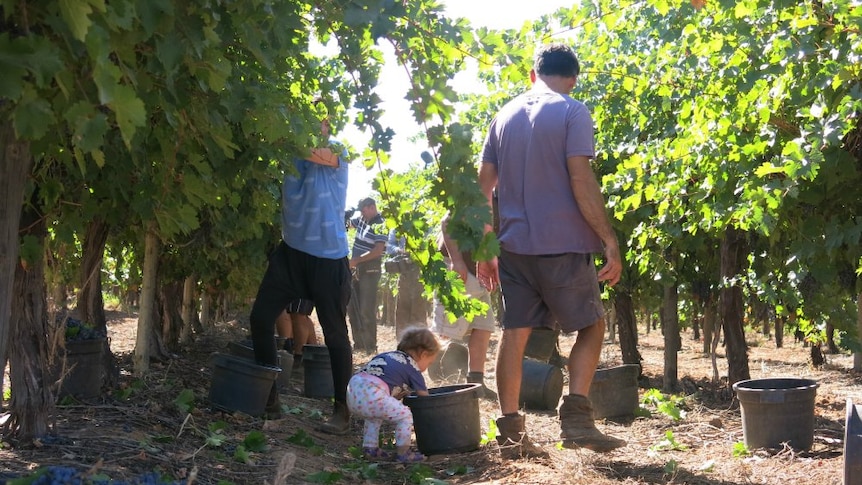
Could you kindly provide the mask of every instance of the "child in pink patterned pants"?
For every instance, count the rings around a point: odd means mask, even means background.
[[[422,374],[435,359],[440,349],[439,342],[431,331],[426,328],[410,328],[403,332],[396,351],[382,353],[373,358],[350,379],[347,392],[347,403],[352,415],[365,419],[365,428],[363,442],[363,451],[366,457],[375,459],[390,458],[389,454],[379,448],[379,432],[383,422],[391,422],[395,424],[396,460],[405,463],[421,461],[426,457],[420,453],[410,451],[413,426],[412,412],[401,400],[413,391],[420,396],[428,396],[428,391]]]

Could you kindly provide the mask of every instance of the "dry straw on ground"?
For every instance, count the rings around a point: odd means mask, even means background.
[[[282,420],[268,421],[211,411],[207,404],[210,372],[208,358],[213,351],[226,351],[228,341],[245,338],[247,325],[239,321],[216,325],[168,362],[153,365],[151,374],[139,382],[129,374],[136,322],[133,315],[114,314],[109,325],[112,349],[120,356],[124,371],[121,381],[131,396],[123,400],[109,395],[96,402],[59,407],[56,422],[57,437],[45,443],[5,443],[0,450],[0,478],[26,474],[40,466],[55,465],[73,466],[85,470],[99,463],[101,474],[125,481],[151,469],[198,484],[264,484],[326,482],[389,484],[418,483],[426,477],[453,484],[628,484],[781,485],[796,484],[841,485],[844,467],[842,450],[846,401],[862,402],[861,377],[851,372],[852,358],[848,355],[830,355],[826,366],[818,370],[807,365],[808,350],[795,342],[780,350],[761,336],[751,335],[749,359],[753,378],[791,376],[817,380],[814,445],[810,451],[756,450],[748,456],[734,456],[734,450],[743,439],[739,406],[725,384],[712,384],[710,358],[701,353],[702,344],[685,335],[679,356],[679,373],[686,416],[677,422],[660,413],[618,421],[600,421],[599,428],[627,440],[628,446],[607,454],[557,448],[559,428],[554,411],[528,411],[527,422],[531,437],[551,453],[548,460],[503,461],[495,442],[469,453],[434,456],[420,466],[391,463],[370,464],[355,456],[355,449],[361,445],[361,422],[355,421],[351,435],[336,437],[315,432],[314,426],[330,412],[330,402],[302,397],[299,387],[282,395],[287,412]],[[660,388],[663,362],[661,332],[639,335],[644,372],[639,395],[651,388]],[[234,458],[246,437],[254,431],[263,431],[269,449],[250,452],[245,463]],[[183,389],[193,390],[196,408],[187,416],[172,403]],[[479,401],[483,433],[499,410],[493,402]],[[379,327],[380,349],[395,348],[393,327]],[[607,343],[602,358],[603,364],[620,362],[617,344]],[[226,422],[222,436],[213,436],[211,423]],[[488,363],[489,384],[494,387],[493,358]],[[670,431],[675,446],[661,446]],[[357,365],[371,356],[356,354]],[[719,355],[719,367],[726,372],[723,355]],[[497,340],[492,340],[492,357]]]

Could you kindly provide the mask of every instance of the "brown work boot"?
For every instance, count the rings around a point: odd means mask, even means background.
[[[549,454],[531,442],[525,431],[525,417],[520,414],[516,416],[502,416],[496,419],[496,423],[498,430],[497,440],[501,450],[501,455],[506,459],[533,458],[548,458]]]
[[[328,420],[317,427],[318,430],[329,434],[339,435],[343,435],[349,432],[350,428],[350,414],[346,403],[344,402],[335,401],[333,415]]]
[[[597,452],[608,452],[626,445],[626,441],[601,433],[595,425],[591,403],[587,397],[575,394],[569,394],[564,397],[559,409],[559,415],[561,426],[561,437],[564,448],[585,448]]]

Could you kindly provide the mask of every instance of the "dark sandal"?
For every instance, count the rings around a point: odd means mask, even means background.
[[[390,453],[383,450],[378,447],[373,448],[369,447],[363,447],[363,456],[368,459],[377,460],[387,460],[392,458],[392,455]]]
[[[414,463],[423,461],[427,458],[421,453],[412,451],[408,451],[407,453],[397,455],[397,461],[401,463]]]

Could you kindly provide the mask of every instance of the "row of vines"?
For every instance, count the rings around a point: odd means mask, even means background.
[[[44,434],[54,401],[45,380],[56,322],[48,317],[48,301],[61,302],[73,292],[80,317],[104,328],[104,291],[136,295],[140,309],[134,371],[141,375],[171,348],[193,339],[195,330],[228,304],[243,305],[253,296],[269,250],[279,238],[279,190],[284,163],[319,142],[314,135],[322,98],[336,129],[351,121],[373,133],[369,147],[350,147],[354,163],[382,169],[375,183],[384,210],[423,269],[423,279],[455,314],[472,314],[478,304],[458,296],[459,280],[446,272],[430,234],[445,211],[452,212],[455,237],[482,258],[496,253],[496,240],[480,236],[488,217],[476,183],[477,153],[487,124],[500,105],[526,87],[534,46],[554,39],[573,43],[584,66],[575,95],[592,108],[600,154],[596,161],[615,224],[627,253],[624,281],[609,293],[626,362],[638,362],[636,313],[659,309],[666,340],[665,385],[672,388],[676,379],[675,350],[680,327],[698,321],[706,334],[725,333],[730,383],[748,377],[744,332],[746,315],[818,334],[834,328],[841,346],[858,351],[859,275],[862,264],[862,124],[862,8],[857,2],[601,0],[579,3],[505,32],[473,27],[464,19],[447,19],[435,0],[246,1],[84,0],[0,1],[0,286],[0,362],[10,361],[13,417],[3,431],[25,437]],[[394,173],[386,168],[394,128],[380,125],[381,103],[375,88],[383,59],[381,44],[390,44],[411,80],[409,99],[414,117],[423,126],[432,162],[424,172]],[[483,96],[460,96],[447,83],[466,66],[476,66],[489,89]],[[338,46],[333,57],[311,55],[313,42]]]

